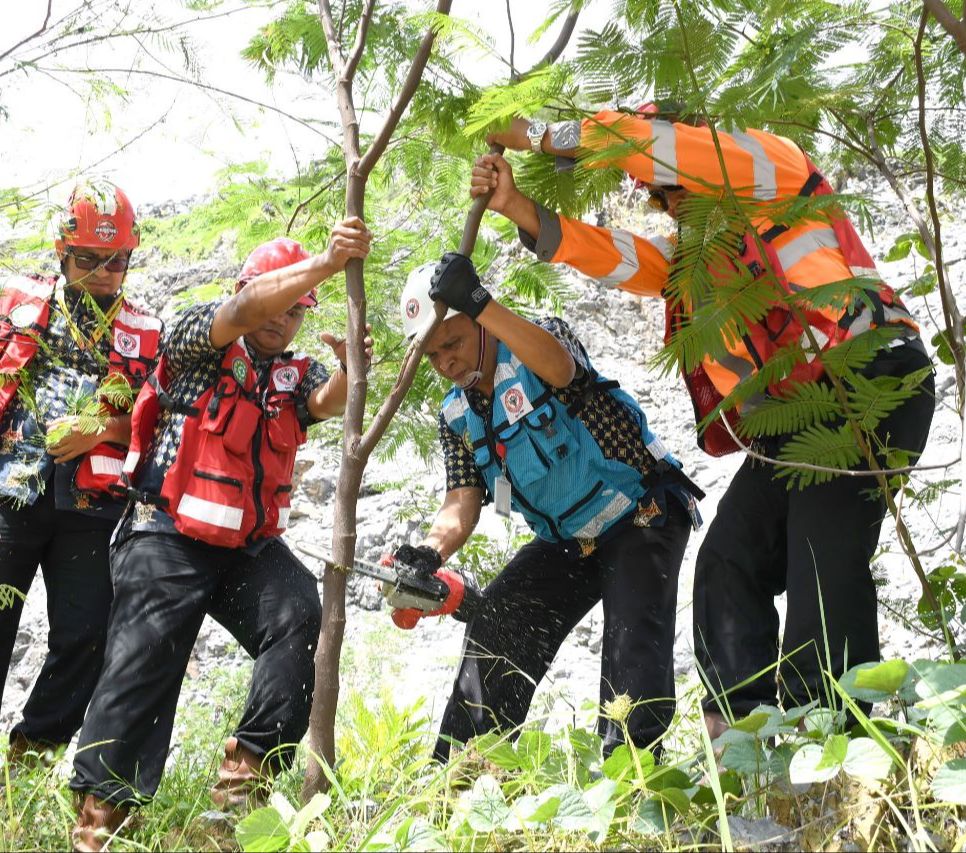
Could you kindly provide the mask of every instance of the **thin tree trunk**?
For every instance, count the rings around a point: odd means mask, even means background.
[[[406,352],[397,382],[366,432],[362,433],[367,385],[363,351],[366,317],[366,302],[362,262],[354,259],[345,266],[348,304],[347,362],[349,387],[344,423],[343,457],[335,497],[332,556],[336,566],[326,566],[323,577],[323,622],[315,658],[316,678],[309,727],[309,758],[302,790],[303,802],[330,786],[323,765],[335,766],[335,723],[340,688],[339,664],[346,620],[345,599],[347,573],[355,558],[357,500],[365,467],[371,453],[393,417],[411,385],[429,337],[442,321],[447,306],[436,302],[434,322],[417,336]],[[388,144],[421,79],[432,48],[435,31],[427,31],[412,62],[399,95],[391,107],[385,123],[366,152],[360,153],[358,123],[353,103],[352,88],[354,73],[365,47],[366,33],[375,1],[370,0],[363,15],[350,58],[345,60],[336,32],[328,0],[319,0],[320,14],[332,63],[337,75],[337,93],[344,134],[343,148],[347,167],[346,213],[364,220],[364,201],[367,178]],[[459,249],[461,253],[471,256],[488,197],[476,198],[468,215]],[[564,21],[562,33],[536,68],[553,62],[559,57],[574,29],[578,12],[574,11]],[[448,15],[452,0],[438,0],[436,12]],[[501,154],[503,146],[494,146],[491,151]]]

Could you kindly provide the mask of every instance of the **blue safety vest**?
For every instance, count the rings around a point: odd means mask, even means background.
[[[620,461],[606,458],[590,432],[551,392],[545,384],[500,342],[498,347],[491,412],[488,421],[473,411],[464,391],[454,386],[444,398],[442,412],[448,426],[470,446],[491,495],[495,493],[495,481],[501,473],[511,482],[511,507],[522,514],[538,537],[550,541],[596,538],[633,509],[649,487],[640,471]],[[654,459],[675,467],[681,466],[648,427],[646,416],[637,401],[590,368],[592,381],[601,386],[596,393],[609,393],[619,400],[637,420],[645,446]]]

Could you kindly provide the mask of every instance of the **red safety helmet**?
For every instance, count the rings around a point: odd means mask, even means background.
[[[117,185],[105,180],[79,182],[73,190],[59,224],[55,247],[60,254],[65,253],[67,246],[110,249],[117,251],[133,251],[140,244],[140,229],[136,221],[133,205],[125,193]]]
[[[256,247],[247,258],[239,275],[239,287],[243,286],[255,277],[270,271],[280,269],[310,258],[311,254],[299,243],[286,237],[278,237]],[[318,304],[314,287],[310,292],[301,297],[297,303],[311,308]]]

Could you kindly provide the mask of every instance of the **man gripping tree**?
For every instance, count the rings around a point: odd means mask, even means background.
[[[551,125],[519,119],[490,139],[507,147],[571,158],[582,152],[587,166],[617,165],[650,191],[652,204],[679,221],[696,195],[722,198],[729,190],[752,210],[752,225],[710,269],[712,307],[728,300],[734,281],[769,281],[774,290],[763,314],[744,321],[683,375],[699,421],[766,366],[773,373],[780,359],[795,355],[761,395],[724,414],[733,426],[764,402],[796,392],[807,379],[828,382],[823,360],[833,348],[874,329],[892,331],[852,382],[854,386],[884,376],[895,386],[909,380],[915,393],[880,421],[871,440],[879,462],[886,465],[888,452],[899,450],[914,462],[925,446],[934,407],[934,389],[929,360],[913,320],[891,288],[883,282],[852,224],[840,209],[777,225],[753,207],[831,193],[831,187],[805,154],[791,141],[760,130],[717,132],[717,141],[707,125],[654,117],[658,107],[649,105],[641,116],[605,111],[583,121]],[[694,651],[710,695],[704,713],[712,736],[723,731],[728,713],[740,718],[759,704],[774,704],[779,694],[787,707],[826,698],[824,670],[840,676],[845,666],[879,659],[876,592],[869,568],[886,506],[873,478],[840,476],[790,491],[772,465],[747,458],[723,497],[697,557],[694,596]],[[490,154],[476,162],[470,194],[494,193],[489,206],[517,223],[523,243],[543,261],[566,263],[607,285],[641,295],[667,297],[667,340],[686,330],[698,311],[707,308],[672,294],[683,265],[674,240],[593,226],[549,211],[517,191],[508,162]],[[857,277],[872,281],[862,299],[808,303],[793,296]],[[698,442],[714,456],[739,449],[720,420],[710,424]],[[755,446],[774,459],[795,434],[759,436]],[[779,664],[779,620],[773,598],[787,591],[788,605]]]
[[[341,365],[331,376],[317,360],[288,350],[309,308],[316,304],[315,286],[341,270],[350,258],[366,258],[372,236],[360,220],[351,217],[334,228],[326,252],[313,256],[291,239],[277,238],[256,248],[245,262],[234,297],[192,307],[174,325],[161,362],[135,403],[130,451],[123,468],[131,499],[111,547],[115,592],[104,668],[79,740],[71,786],[85,796],[74,832],[75,849],[101,849],[106,834],[116,831],[130,809],[155,795],[164,768],[180,689],[194,642],[206,613],[224,625],[256,661],[243,715],[228,742],[211,798],[220,806],[238,804],[263,793],[266,780],[292,760],[295,747],[307,729],[314,679],[313,651],[319,635],[321,612],[316,580],[279,538],[287,525],[295,457],[310,424],[343,412],[346,398],[345,343],[324,332]]]
[[[109,182],[94,180],[77,185],[59,219],[55,246],[62,272],[59,278],[11,276],[0,282],[0,583],[16,589],[9,606],[0,608],[0,679],[6,680],[26,594],[39,564],[48,598],[48,653],[19,722],[11,732],[7,760],[15,765],[30,753],[66,746],[80,727],[102,664],[112,592],[108,553],[109,538],[124,504],[109,489],[117,479],[130,437],[130,405],[146,377],[155,367],[162,328],[161,321],[131,306],[122,290],[132,253],[140,243],[134,208],[124,192]]]
[[[678,574],[691,526],[700,523],[694,498],[701,495],[651,428],[641,407],[615,383],[598,374],[580,341],[563,321],[553,317],[533,324],[491,298],[466,256],[448,253],[436,269],[426,264],[410,274],[400,302],[405,333],[412,338],[434,316],[434,299],[449,306],[446,318],[428,340],[426,353],[435,371],[455,385],[444,398],[438,429],[445,462],[447,489],[442,507],[422,545],[400,547],[393,557],[432,576],[465,543],[477,523],[482,505],[492,499],[498,514],[521,513],[535,534],[483,592],[482,599],[468,619],[462,662],[443,718],[435,754],[444,761],[452,745],[493,729],[511,731],[524,722],[533,693],[564,639],[591,608],[602,599],[605,619],[600,688],[601,703],[626,695],[634,707],[626,721],[632,740],[641,747],[658,742],[674,714],[673,652]],[[601,715],[598,725],[608,752],[623,740],[621,725]]]

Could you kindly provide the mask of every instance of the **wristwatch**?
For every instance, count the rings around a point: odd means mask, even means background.
[[[547,123],[541,120],[532,120],[529,125],[526,134],[533,152],[538,153],[542,153],[542,141],[547,129]]]

